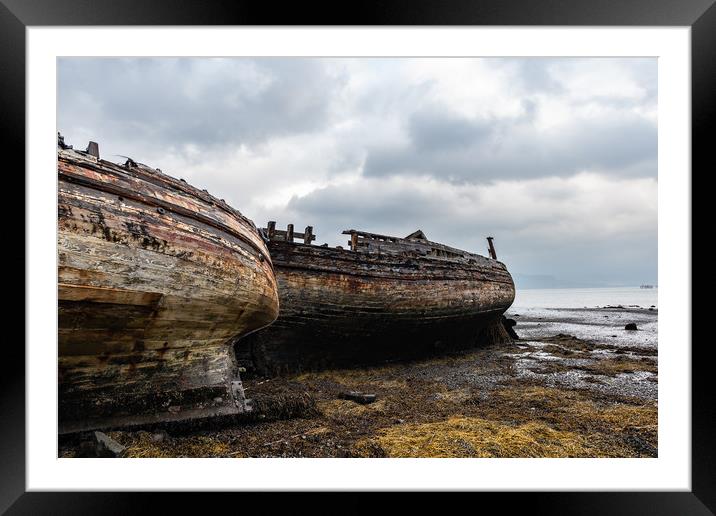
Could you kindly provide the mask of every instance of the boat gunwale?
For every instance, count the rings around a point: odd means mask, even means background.
[[[485,274],[491,271],[509,276],[511,280],[492,278],[480,281],[492,282],[515,285],[505,265],[501,262],[494,260],[495,264],[502,265],[494,268],[489,265],[470,264],[460,261],[451,261],[423,256],[414,256],[404,257],[393,255],[370,255],[345,249],[339,249],[280,241],[271,241],[268,245],[270,253],[273,246],[290,250],[300,250],[309,249],[313,252],[332,254],[331,258],[345,262],[365,262],[365,258],[369,257],[372,261],[367,265],[374,265],[391,274],[373,274],[380,271],[367,269],[359,271],[347,270],[342,270],[338,267],[331,268],[307,262],[295,263],[287,262],[279,255],[274,255],[274,267],[278,268],[348,275],[362,277],[401,280],[401,281],[442,280],[454,281],[467,279],[450,277],[438,278],[427,274],[417,275],[403,275],[387,270],[394,267],[401,267],[419,265],[426,265],[435,272],[442,270],[446,272],[458,270],[470,273]],[[302,258],[311,258],[308,254],[290,253],[294,256]],[[474,255],[484,259],[488,259],[479,255]]]
[[[207,225],[231,235],[247,244],[268,262],[269,266],[273,269],[273,262],[269,252],[264,252],[254,241],[235,229],[219,221],[195,211],[180,206],[176,204],[152,197],[121,186],[117,186],[59,169],[58,174],[65,181],[99,191],[128,198],[147,205],[165,209]],[[120,177],[118,172],[97,167],[87,166],[100,172],[107,172]],[[256,226],[248,219],[239,213],[240,218],[239,223],[248,221],[255,230]],[[82,167],[87,165],[83,162],[76,165]],[[224,210],[230,215],[236,215],[230,211]],[[72,160],[63,159],[72,165]],[[165,185],[153,183],[157,186],[162,187]],[[257,237],[261,239],[260,235],[257,229]],[[192,193],[184,191],[185,195]],[[200,200],[207,201],[200,196]]]
[[[399,237],[351,229],[343,230],[341,234],[348,235],[356,234],[364,241],[373,241],[379,239],[386,241],[394,242],[403,245],[408,245],[417,243],[430,246],[434,249],[449,252],[457,255],[456,259],[469,259],[476,256],[482,259],[489,259],[488,257],[467,251],[444,244],[426,239],[410,239],[406,237]],[[357,253],[362,251],[353,251]],[[445,260],[445,257],[440,258]]]
[[[110,161],[97,158],[90,159],[80,151],[72,149],[60,149],[57,158],[69,162],[75,161],[88,168],[101,172],[106,172],[117,177],[128,176],[133,176],[158,186],[190,195],[219,208],[227,213],[240,219],[259,231],[254,222],[224,201],[214,196],[207,191],[194,186],[185,181],[164,173],[158,169],[154,169],[144,164],[137,163],[131,168],[126,167]],[[76,157],[72,158],[70,152],[74,153]]]
[[[109,204],[104,206],[104,211],[112,214],[114,218],[121,219],[124,223],[137,221],[148,222],[161,226],[160,230],[174,233],[175,238],[172,242],[175,246],[178,242],[186,246],[190,240],[202,241],[202,245],[207,245],[219,247],[232,253],[238,252],[237,246],[241,250],[241,254],[248,256],[254,256],[255,247],[248,245],[247,240],[240,239],[232,233],[218,233],[213,226],[208,226],[202,221],[174,211],[172,219],[173,224],[170,225],[158,218],[152,213],[148,213],[144,202],[125,196],[125,202],[121,208]],[[63,199],[63,204],[70,204],[73,209],[90,210],[96,205],[96,197],[92,196],[92,202],[84,198],[89,194],[82,192],[82,199],[77,192],[66,189],[59,194],[68,199]],[[63,181],[66,185],[90,190],[94,193],[98,191],[91,187],[70,181]],[[145,236],[130,229],[125,229],[128,235]],[[62,231],[67,235],[76,231]],[[270,265],[273,271],[273,262],[269,261]],[[163,253],[172,256],[176,256],[171,253]],[[132,208],[131,213],[126,209]]]
[[[325,268],[285,264],[279,262],[274,266],[279,268],[303,271],[341,275],[347,275],[379,280],[383,279],[390,280],[418,282],[419,281],[466,281],[471,278],[440,277],[425,275],[383,275],[371,274],[372,271],[364,271],[360,272],[340,270],[332,270]],[[489,283],[498,283],[508,285],[514,285],[514,282],[500,279],[488,278],[490,279],[476,279],[479,281]],[[473,271],[479,274],[481,271]]]

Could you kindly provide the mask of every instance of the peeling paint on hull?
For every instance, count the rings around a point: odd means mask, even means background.
[[[281,306],[279,317],[273,325],[236,341],[236,355],[242,365],[261,375],[277,375],[300,371],[369,364],[387,360],[407,359],[441,351],[468,348],[480,344],[514,300],[515,290],[512,278],[502,262],[465,252],[457,258],[443,259],[400,250],[400,242],[392,252],[362,252],[272,240],[269,246],[276,272]]]
[[[244,412],[246,407],[230,340],[270,324],[278,315],[277,285],[268,251],[253,223],[224,202],[159,171],[133,162],[120,166],[77,151],[58,149],[58,328],[59,424],[61,433],[115,426],[186,420]]]

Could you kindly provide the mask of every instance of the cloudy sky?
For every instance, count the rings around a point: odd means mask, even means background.
[[[342,230],[350,228],[403,236],[421,227],[430,239],[486,255],[485,236],[494,235],[498,258],[507,264],[521,286],[613,286],[657,282],[657,59],[614,58],[358,59],[265,58],[173,59],[64,58],[58,62],[58,127],[68,143],[83,149],[89,140],[98,141],[102,158],[123,163],[122,155],[162,170],[226,200],[261,226],[274,219],[280,229],[293,222],[298,230],[312,224],[319,244],[346,245]]]

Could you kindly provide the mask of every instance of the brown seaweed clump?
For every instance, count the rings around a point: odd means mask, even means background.
[[[464,401],[464,413],[433,422],[395,426],[382,429],[366,442],[356,443],[355,452],[371,456],[406,457],[604,457],[655,456],[657,440],[657,410],[655,406],[614,403],[596,401],[591,393],[562,389],[520,385],[496,391],[486,398],[469,398]]]
[[[243,382],[254,411],[242,420],[228,420],[216,428],[169,429],[169,435],[160,439],[159,430],[111,432],[110,436],[126,448],[128,457],[578,457],[656,457],[658,453],[658,413],[654,382],[658,382],[657,350],[621,347],[584,341],[571,336],[559,335],[534,341],[505,342],[467,352],[403,363],[389,363],[369,367],[305,373],[287,378],[257,378]],[[364,404],[342,398],[341,393],[352,391],[375,394],[375,402]],[[61,456],[74,456],[70,445],[61,446]],[[648,389],[624,389],[620,386],[640,384]],[[560,383],[560,379],[576,377],[585,381]],[[533,362],[525,368],[520,362]]]
[[[572,432],[556,430],[543,423],[535,421],[517,425],[512,425],[471,417],[452,417],[446,420],[438,422],[390,428],[376,438],[376,443],[387,457],[424,457],[445,458],[476,457],[484,458],[525,457],[622,457],[632,453],[627,446],[611,443],[597,435],[582,435]],[[358,445],[358,449],[365,445]]]

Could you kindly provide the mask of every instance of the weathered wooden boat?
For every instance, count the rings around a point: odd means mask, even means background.
[[[231,341],[271,323],[278,315],[278,294],[271,258],[255,224],[220,199],[129,158],[123,166],[99,159],[98,146],[91,142],[86,152],[71,149],[60,137],[58,148],[58,230],[59,422],[60,434],[98,428],[192,420],[247,411]]]
[[[269,327],[238,340],[235,345],[238,362],[249,371],[260,375],[272,375],[337,366],[347,367],[398,359],[405,359],[448,350],[468,348],[507,337],[501,323],[502,315],[514,300],[515,290],[512,278],[504,264],[497,260],[492,238],[488,238],[490,258],[471,253],[431,241],[420,230],[404,238],[351,230],[344,231],[350,238],[348,249],[311,245],[315,237],[310,226],[301,234],[295,233],[292,224],[284,231],[276,230],[274,221],[264,229],[277,277],[281,309],[278,319]]]

